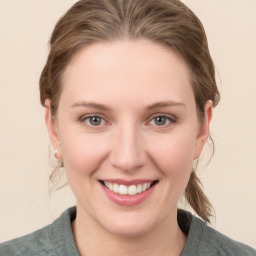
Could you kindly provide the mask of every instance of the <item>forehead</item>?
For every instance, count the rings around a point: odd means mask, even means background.
[[[112,102],[115,97],[124,96],[124,102],[136,96],[140,102],[144,102],[150,104],[154,101],[161,100],[172,100],[185,101],[194,97],[190,81],[189,73],[189,69],[183,58],[170,49],[164,47],[156,43],[146,40],[141,40],[133,41],[125,40],[123,41],[96,43],[85,47],[79,51],[69,64],[64,74],[62,95],[65,100],[73,101],[85,98],[94,101],[96,100]]]

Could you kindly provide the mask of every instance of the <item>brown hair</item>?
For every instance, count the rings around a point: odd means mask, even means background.
[[[77,52],[85,46],[96,42],[111,41],[122,39],[136,40],[139,39],[147,39],[170,48],[180,54],[185,60],[190,68],[191,78],[191,82],[194,92],[198,115],[199,120],[202,121],[204,117],[204,106],[207,100],[212,100],[214,106],[216,106],[219,100],[219,93],[216,85],[214,65],[209,52],[207,40],[202,24],[195,14],[179,0],[80,0],[71,7],[64,16],[60,18],[55,27],[50,40],[50,52],[47,61],[40,78],[40,94],[41,104],[44,106],[46,98],[51,100],[51,110],[52,116],[56,115],[58,107],[59,98],[61,93],[61,79],[66,67]],[[210,220],[212,206],[202,190],[200,182],[196,175],[195,171],[192,171],[190,179],[185,192],[185,196],[188,202],[199,216],[206,221]]]

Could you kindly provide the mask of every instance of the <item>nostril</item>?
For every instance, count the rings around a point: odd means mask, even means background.
[[[121,170],[128,172],[132,171],[137,170],[143,166],[147,163],[147,155],[145,151],[141,148],[141,144],[137,138],[137,140],[131,136],[126,135],[126,137],[125,138],[121,138],[116,140],[111,151],[110,157],[110,161],[113,166],[118,169]]]

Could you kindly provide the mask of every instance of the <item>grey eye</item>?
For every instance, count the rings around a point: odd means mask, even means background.
[[[94,126],[98,126],[102,124],[102,118],[97,116],[90,116],[92,117],[88,117],[86,121],[89,122],[90,125]]]
[[[155,124],[159,126],[162,126],[166,124],[168,120],[168,118],[164,116],[158,116],[154,118]]]

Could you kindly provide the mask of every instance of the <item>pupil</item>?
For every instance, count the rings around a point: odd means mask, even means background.
[[[165,125],[166,121],[166,119],[167,118],[163,117],[160,116],[156,118],[156,124],[159,125]]]
[[[100,125],[101,121],[101,118],[99,117],[91,117],[90,119],[90,123],[95,126],[96,125]]]

